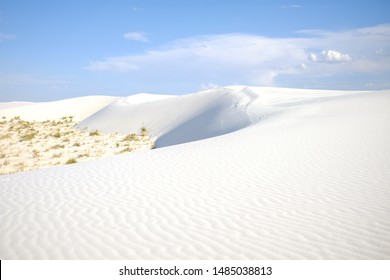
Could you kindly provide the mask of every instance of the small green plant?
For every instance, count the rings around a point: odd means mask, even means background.
[[[88,153],[84,153],[86,154],[80,154],[79,153],[78,158],[86,157],[90,157],[90,154]]]
[[[11,134],[10,133],[6,133],[8,134],[0,135],[0,140],[11,138]]]
[[[60,138],[61,137],[61,133],[58,131],[55,133],[51,135],[56,138]]]
[[[99,136],[100,134],[101,133],[97,130],[93,131],[88,134],[91,136]]]
[[[40,157],[40,152],[37,150],[33,150],[32,153],[34,158],[36,158]]]
[[[51,149],[60,149],[65,148],[65,145],[60,145],[58,144],[53,146],[52,145]]]
[[[20,172],[25,170],[27,166],[23,163],[20,163],[16,165],[18,171]]]
[[[24,135],[20,137],[20,141],[27,141],[31,140],[36,136],[36,132],[31,132],[33,133],[29,133]]]
[[[148,134],[147,129],[144,127],[142,127],[141,130],[141,135],[143,136],[147,136]]]
[[[137,135],[134,133],[126,135],[123,139],[123,141],[133,141],[137,140]]]
[[[31,124],[29,123],[31,122],[25,121],[20,121],[19,123],[22,128],[29,128]]]
[[[54,154],[53,153],[52,158],[60,158],[62,155],[62,153],[55,153],[57,154]]]
[[[72,145],[75,147],[80,147],[80,143],[78,142],[77,142]]]
[[[77,163],[77,160],[73,158],[69,159],[68,159],[66,163],[67,164],[73,164]]]
[[[128,147],[124,149],[119,152],[120,153],[132,152],[132,149],[129,147]]]

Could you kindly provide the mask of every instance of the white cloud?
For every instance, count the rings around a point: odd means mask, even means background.
[[[149,75],[170,76],[175,75],[182,78],[187,78],[195,76],[209,80],[217,79],[216,83],[223,79],[229,79],[237,83],[250,81],[250,82],[270,85],[275,77],[297,61],[304,61],[308,55],[294,43],[295,39],[271,39],[258,36],[243,34],[225,34],[218,35],[194,37],[176,41],[167,46],[138,55],[133,55],[118,57],[110,57],[104,60],[90,63],[87,69],[97,71],[130,71],[135,75],[138,70]],[[207,81],[202,81],[201,83],[207,83]]]
[[[309,60],[313,62],[314,62],[335,63],[352,61],[352,59],[350,55],[341,53],[337,51],[331,50],[324,50],[317,54],[311,53],[309,54],[308,59]]]
[[[129,79],[134,82],[143,81],[161,83],[173,85],[178,82],[195,85],[206,85],[211,81],[216,84],[222,85],[231,84],[243,84],[289,86],[290,81],[318,81],[326,78],[348,76],[350,80],[348,83],[352,84],[353,77],[360,76],[356,81],[362,84],[361,74],[372,77],[380,74],[381,77],[390,76],[390,55],[376,55],[377,50],[384,54],[389,53],[390,49],[390,25],[381,25],[376,27],[348,30],[340,32],[333,32],[318,30],[298,31],[306,35],[289,38],[269,38],[261,36],[246,34],[229,34],[198,36],[174,41],[166,45],[137,54],[132,54],[125,56],[110,57],[96,61],[90,62],[86,68],[93,71],[105,71],[130,72]]]
[[[123,37],[128,40],[144,42],[148,42],[149,40],[146,35],[145,33],[135,32],[130,32],[123,34]]]
[[[90,62],[90,65],[86,67],[87,70],[96,71],[104,71],[123,72],[127,72],[138,69],[138,67],[128,61],[123,57],[114,57],[110,58],[105,61],[96,61]]]

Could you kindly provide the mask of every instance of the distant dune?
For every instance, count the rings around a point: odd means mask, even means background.
[[[97,129],[106,132],[131,133],[144,126],[157,141],[157,149],[11,175],[0,176],[0,259],[390,259],[390,91],[354,92],[232,86],[179,96],[163,96],[143,94],[123,98],[113,97],[86,97],[43,104],[0,105],[0,116],[16,114],[26,118],[41,120],[74,114],[78,121],[77,128]]]
[[[104,96],[87,96],[85,97],[81,97],[49,102],[12,102],[0,103],[0,117],[4,116],[8,118],[19,116],[24,120],[31,121],[35,121],[58,120],[66,116],[73,116],[75,121],[80,121],[113,102],[118,99],[118,97]]]

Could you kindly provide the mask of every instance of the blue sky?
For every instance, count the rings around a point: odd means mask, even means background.
[[[219,86],[238,84],[265,86],[334,89],[390,89],[390,0],[348,1],[208,0],[185,1],[173,0],[81,0],[56,1],[52,0],[0,0],[0,101],[47,101],[86,95],[110,95],[125,96],[141,92],[169,94],[181,94]]]

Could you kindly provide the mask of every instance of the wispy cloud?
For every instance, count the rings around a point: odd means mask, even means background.
[[[46,98],[51,100],[56,99],[56,93],[63,91],[67,91],[71,84],[69,81],[61,77],[50,76],[30,73],[8,73],[0,72],[0,101],[22,101],[37,100],[36,92],[48,91],[51,94],[47,94]]]
[[[282,5],[281,8],[286,9],[296,9],[301,8],[304,6],[297,4],[292,4],[288,5]]]
[[[47,86],[51,87],[66,86],[69,82],[61,78],[50,76],[45,76],[36,74],[28,73],[4,73],[0,72],[0,82],[2,85],[15,86],[20,84],[27,85],[40,85]]]
[[[130,7],[131,11],[138,12],[144,11],[144,8],[136,6],[132,6]]]
[[[16,39],[16,36],[12,34],[5,34],[0,32],[0,42],[4,42],[3,41]]]
[[[106,58],[98,61],[92,61],[86,68],[93,71],[108,71],[131,72],[131,79],[142,79],[146,76],[151,80],[161,80],[165,82],[179,80],[200,85],[215,84],[229,84],[238,83],[247,84],[288,86],[296,83],[291,80],[298,81],[302,83],[325,80],[334,77],[349,76],[346,85],[369,84],[370,79],[380,77],[390,76],[390,25],[381,25],[368,28],[348,30],[340,32],[321,31],[321,30],[306,32],[305,36],[290,38],[269,38],[261,36],[246,34],[229,34],[200,36],[174,41],[167,45],[138,54]],[[366,82],[360,78],[364,73]]]
[[[148,42],[149,40],[146,34],[141,32],[130,32],[123,34],[123,38],[127,39],[128,40],[144,42]]]

